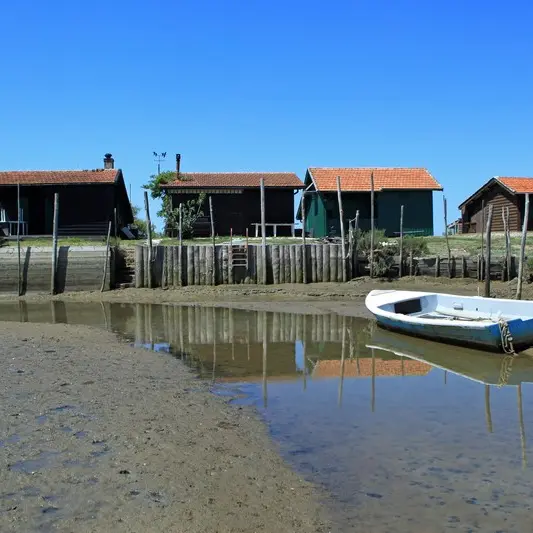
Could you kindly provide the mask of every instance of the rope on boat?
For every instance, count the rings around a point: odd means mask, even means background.
[[[501,337],[502,349],[506,354],[502,361],[500,372],[498,387],[502,387],[503,385],[507,384],[512,371],[512,367],[514,359],[518,354],[515,352],[513,344],[513,339],[510,333],[509,327],[506,321],[501,317],[499,317],[498,322]]]
[[[501,317],[499,317],[498,321],[500,332],[501,337],[502,347],[505,353],[515,356],[517,355],[514,349],[513,343],[513,339],[510,332],[509,327],[506,321]]]

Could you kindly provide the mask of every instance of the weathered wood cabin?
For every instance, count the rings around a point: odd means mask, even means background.
[[[443,191],[442,187],[425,168],[307,168],[305,180],[306,191],[305,196],[306,232],[315,237],[340,236],[340,222],[338,206],[336,176],[340,178],[345,227],[349,219],[354,219],[359,210],[359,227],[365,231],[371,228],[371,173],[374,179],[374,206],[375,228],[384,230],[387,237],[399,234],[401,205],[404,205],[404,221],[403,226],[405,234],[422,235],[433,235],[433,191]],[[302,215],[300,206],[297,217],[301,220]]]
[[[114,168],[114,161],[110,153],[105,155],[103,169],[54,171],[0,171],[0,235],[9,236],[17,234],[17,226],[19,218],[17,214],[17,186],[20,185],[20,233],[24,236],[52,236],[53,228],[54,194],[59,193],[58,225],[58,234],[65,236],[102,236],[107,234],[109,220],[112,221],[114,233],[114,208],[117,208],[117,231],[133,222],[132,209],[125,185],[122,170]]]
[[[533,178],[507,177],[494,177],[463,202],[459,206],[462,222],[462,233],[481,233],[484,228],[482,207],[485,206],[485,221],[487,216],[488,205],[493,204],[493,211],[491,231],[504,231],[503,217],[502,215],[504,208],[509,208],[509,230],[515,232],[521,231],[524,218],[526,193],[533,194]],[[528,225],[528,230],[533,230],[533,202],[530,202],[530,209]]]
[[[267,235],[273,235],[275,230],[278,236],[288,236],[294,233],[294,200],[295,192],[303,188],[303,183],[294,173],[282,172],[250,172],[204,173],[199,172],[187,173],[177,172],[178,179],[163,186],[171,196],[173,208],[199,197],[200,193],[207,194],[202,208],[204,216],[197,221],[194,230],[195,236],[208,236],[210,232],[209,197],[212,198],[214,217],[215,235],[228,236],[232,231],[234,235],[245,235],[247,229],[250,236],[255,236],[257,226],[261,221],[260,178],[264,178],[265,186],[265,214]]]

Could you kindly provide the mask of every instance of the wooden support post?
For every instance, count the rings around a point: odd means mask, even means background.
[[[519,263],[518,281],[517,288],[516,299],[522,299],[522,286],[524,270],[524,263],[526,242],[527,236],[527,232],[529,212],[529,195],[527,192],[525,195],[525,207],[523,224],[522,233]]]
[[[212,285],[216,285],[216,247],[215,230],[214,217],[212,201],[212,196],[209,196],[209,204],[211,224],[211,229],[212,247],[213,251],[212,256],[212,277],[211,281]]]
[[[54,295],[56,291],[56,284],[57,262],[58,231],[58,217],[59,197],[58,193],[54,193],[53,229],[52,254],[51,288],[51,294]]]
[[[439,277],[440,275],[440,256],[436,256],[435,269],[435,277]]]
[[[346,263],[346,245],[345,236],[344,219],[344,215],[342,203],[342,198],[341,189],[340,176],[336,177],[337,192],[338,202],[339,215],[341,238],[341,247],[342,259],[341,263],[342,267],[342,281],[345,282],[347,281]]]
[[[449,276],[451,279],[452,275],[451,254],[451,250],[450,248],[448,232],[447,215],[447,200],[445,196],[443,196],[444,219],[445,229],[445,236],[447,249],[448,259],[448,270]]]
[[[491,230],[493,211],[493,204],[489,204],[487,223],[486,232],[486,252],[484,274],[485,272],[485,281],[484,296],[489,299],[490,295],[490,275],[491,253]]]
[[[301,207],[302,219],[302,272],[303,284],[307,283],[307,264],[306,241],[306,211],[305,196],[306,192],[305,189],[302,193]]]
[[[260,178],[260,190],[261,212],[261,228],[262,242],[261,251],[262,273],[262,281],[265,286],[267,283],[267,274],[266,233],[265,208],[265,187],[264,178]]]
[[[372,279],[374,274],[374,269],[373,265],[374,261],[374,180],[373,173],[372,171],[370,176],[371,198],[371,227],[370,244],[369,267],[369,274]]]
[[[112,221],[110,220],[108,224],[108,228],[106,244],[106,251],[104,259],[104,265],[102,282],[101,287],[101,292],[105,291],[104,290],[106,281],[109,257],[110,244],[110,240]]]
[[[464,255],[463,257],[462,255],[462,277],[465,278],[467,277],[467,260]]]
[[[358,263],[358,253],[359,245],[358,241],[359,221],[359,210],[357,210],[355,218],[353,231],[354,245],[354,269],[356,278],[359,274]]]
[[[485,200],[482,200],[481,224],[481,259],[479,277],[480,281],[484,279],[483,259],[484,259],[484,246],[485,224]]]
[[[414,273],[414,267],[413,254],[413,250],[410,250],[409,257],[409,275],[412,277]]]
[[[510,230],[509,225],[509,208],[505,207],[502,211],[503,222],[504,226],[505,239],[506,253],[506,259],[505,261],[506,265],[506,269],[505,278],[508,282],[511,278],[511,260],[512,262]]]
[[[153,278],[153,260],[152,239],[151,222],[149,208],[148,196],[148,192],[144,190],[144,196],[145,210],[147,223],[148,245],[148,288],[152,288]]]
[[[403,229],[404,209],[404,205],[401,205],[400,212],[400,234],[399,257],[399,277],[401,278],[403,275]]]
[[[181,247],[183,244],[183,232],[182,228],[183,220],[183,208],[181,203],[179,204],[178,213],[178,230],[179,246]]]
[[[17,214],[18,212],[17,219],[17,243],[18,265],[18,295],[21,296],[22,294],[22,283],[21,260],[20,234],[20,227],[21,219],[20,212],[21,214],[20,197],[20,182],[17,185]]]

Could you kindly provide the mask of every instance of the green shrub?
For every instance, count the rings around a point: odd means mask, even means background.
[[[410,254],[412,250],[412,252],[414,257],[420,257],[429,254],[429,247],[427,241],[424,237],[420,237],[406,236],[403,241],[403,248],[405,254]]]

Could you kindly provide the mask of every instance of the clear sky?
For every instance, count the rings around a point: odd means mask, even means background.
[[[182,154],[182,171],[295,171],[303,180],[307,166],[426,166],[444,187],[449,205],[449,221],[458,217],[457,205],[493,175],[533,176],[533,3],[525,1],[464,0],[242,1],[114,0],[68,1],[20,0],[2,3],[0,10],[0,170],[101,168],[104,154],[111,152],[133,190],[133,203],[142,205],[142,185],[157,168],[151,152],[168,152],[163,169],[174,169],[176,152]],[[436,233],[443,232],[442,193],[434,193]]]

